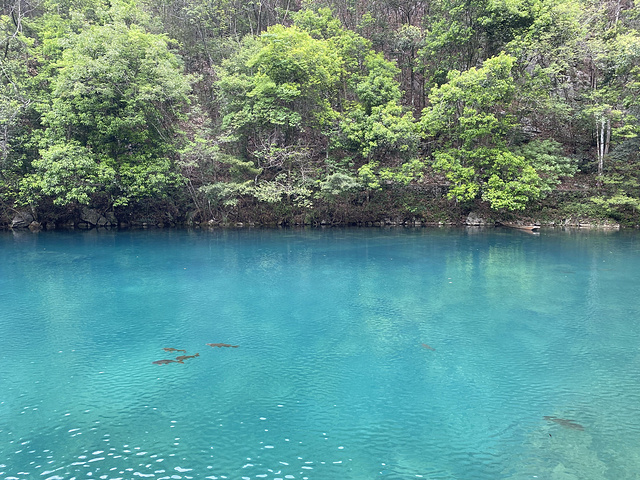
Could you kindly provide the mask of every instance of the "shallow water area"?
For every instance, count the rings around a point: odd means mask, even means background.
[[[460,479],[635,479],[640,468],[640,235],[636,232],[561,231],[543,230],[537,235],[509,229],[317,229],[288,230],[0,232],[0,479],[143,478],[166,479]],[[197,354],[180,362],[152,363]]]

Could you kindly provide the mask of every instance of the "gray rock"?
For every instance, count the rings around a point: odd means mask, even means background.
[[[105,217],[107,221],[110,225],[114,226],[118,225],[118,221],[114,213],[112,212],[107,212],[105,215]]]
[[[100,216],[100,214],[96,209],[92,209],[87,207],[83,207],[80,215],[80,219],[84,222],[88,223],[92,225],[96,225]]]
[[[465,222],[466,225],[473,226],[480,226],[487,225],[487,221],[483,218],[479,216],[474,212],[470,212]]]
[[[89,208],[87,207],[83,207],[80,217],[82,221],[87,223],[93,226],[105,226],[108,222],[106,218],[102,216],[98,210]]]
[[[28,228],[29,226],[34,220],[33,216],[27,212],[20,212],[12,219],[11,228]]]

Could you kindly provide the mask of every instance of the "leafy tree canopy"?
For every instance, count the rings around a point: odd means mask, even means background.
[[[172,173],[171,160],[177,133],[175,122],[181,118],[188,104],[192,78],[183,74],[181,62],[170,50],[167,39],[163,36],[150,34],[136,24],[117,23],[89,26],[66,40],[60,59],[51,66],[56,72],[50,83],[50,101],[41,105],[43,133],[40,143],[40,159],[33,162],[34,171],[25,180],[25,197],[30,198],[35,192],[52,197],[56,203],[66,204],[75,201],[87,204],[91,196],[100,195],[111,205],[125,205],[133,200],[162,194],[179,179]]]
[[[464,72],[451,72],[447,83],[432,89],[430,97],[431,106],[424,110],[421,125],[427,137],[433,139],[437,146],[434,152],[434,168],[443,173],[451,183],[448,196],[464,202],[480,198],[488,202],[493,209],[522,210],[530,200],[540,198],[544,189],[544,182],[532,164],[532,159],[516,153],[508,145],[510,137],[518,124],[509,110],[515,93],[515,84],[512,74],[515,58],[505,54],[486,60],[481,68],[472,68]]]

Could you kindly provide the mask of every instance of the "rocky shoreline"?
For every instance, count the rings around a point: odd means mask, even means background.
[[[475,212],[471,212],[457,221],[426,221],[419,219],[407,219],[387,217],[379,220],[369,221],[341,221],[322,220],[314,222],[257,222],[253,221],[243,222],[218,222],[210,221],[206,222],[190,221],[160,221],[152,218],[123,221],[117,219],[113,213],[102,214],[94,209],[85,208],[81,212],[79,218],[59,223],[37,221],[32,214],[25,212],[18,212],[5,227],[14,230],[27,229],[33,231],[62,229],[67,230],[87,230],[97,228],[113,229],[146,228],[159,228],[194,227],[198,228],[291,227],[343,227],[347,226],[364,227],[443,227],[447,226],[486,227],[501,226],[506,222],[502,219],[494,216],[485,217]],[[621,229],[620,224],[608,220],[594,219],[581,219],[571,218],[548,221],[543,221],[527,218],[525,219],[509,219],[510,223],[523,226],[530,225],[545,227],[615,229]]]

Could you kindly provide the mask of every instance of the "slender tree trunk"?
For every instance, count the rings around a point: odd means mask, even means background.
[[[609,151],[611,135],[611,126],[610,119],[603,116],[597,123],[597,148],[598,162],[597,166],[598,186],[601,185],[604,166],[604,159]]]
[[[601,177],[603,168],[604,146],[604,138],[605,132],[604,134],[605,119],[603,118],[598,126],[597,144],[598,156],[598,176]]]

